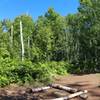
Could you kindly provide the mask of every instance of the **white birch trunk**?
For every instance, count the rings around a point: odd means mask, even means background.
[[[78,89],[65,86],[58,84],[52,84],[50,85],[53,89],[54,88],[62,90],[73,93],[78,91]]]
[[[10,43],[12,49],[13,47],[13,26],[12,24],[11,29],[10,41],[11,45]]]
[[[23,37],[22,28],[22,21],[20,21],[20,33],[21,45],[21,53],[22,61],[24,61],[24,52],[25,54],[24,45]]]
[[[33,94],[34,93],[39,92],[50,89],[52,87],[48,86],[45,86],[47,87],[36,88],[32,89]]]
[[[9,44],[10,56],[13,57],[13,25],[11,25],[11,28],[9,38],[9,42],[10,40]]]
[[[81,95],[84,94],[85,94],[89,91],[85,90],[84,91],[80,91],[75,93],[68,96],[63,97],[54,99],[50,99],[53,100],[68,100]]]

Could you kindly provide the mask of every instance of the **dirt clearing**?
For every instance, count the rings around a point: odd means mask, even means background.
[[[85,89],[89,91],[88,94],[88,99],[86,100],[100,100],[100,74],[91,74],[87,75],[83,75],[79,76],[75,75],[63,76],[58,76],[56,79],[55,83],[60,84],[71,87],[85,90]],[[38,93],[32,94],[34,93],[30,93],[24,92],[28,90],[27,89],[26,87],[19,87],[15,85],[12,85],[4,88],[2,88],[0,90],[0,100],[42,100],[56,98],[56,95],[55,97],[54,92],[60,92],[66,95],[68,95],[70,94],[65,92],[65,91],[54,89],[52,89]],[[79,97],[71,99],[72,100],[82,100]]]

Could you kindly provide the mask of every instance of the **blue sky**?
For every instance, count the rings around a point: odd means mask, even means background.
[[[36,20],[38,16],[43,15],[47,10],[47,9],[51,7],[55,9],[55,11],[64,16],[70,13],[76,13],[77,11],[77,9],[79,5],[79,0],[0,0],[0,19],[3,19],[8,18],[13,19],[17,16],[23,14],[28,13]]]

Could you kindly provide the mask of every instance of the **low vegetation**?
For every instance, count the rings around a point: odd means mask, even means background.
[[[4,86],[8,85],[12,83],[25,84],[25,83],[28,84],[34,82],[32,83],[37,82],[41,82],[47,84],[53,81],[53,77],[55,77],[57,75],[66,75],[68,73],[68,69],[70,65],[68,63],[62,62],[45,62],[33,63],[29,61],[21,62],[22,61],[12,60],[8,58],[5,59],[0,59],[0,66],[1,64],[0,69],[0,86]]]

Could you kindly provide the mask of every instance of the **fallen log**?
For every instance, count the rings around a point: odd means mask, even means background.
[[[30,90],[34,93],[43,91],[51,88],[50,86],[45,86],[47,87],[35,88],[34,88]]]
[[[78,89],[65,86],[58,84],[53,84],[49,85],[53,88],[54,88],[66,91],[72,93],[78,92],[79,90]]]
[[[88,97],[89,96],[85,93],[78,96],[83,100],[86,100]]]
[[[63,97],[67,95],[66,93],[61,91],[60,92],[56,91],[58,92],[53,92],[52,95],[53,95],[57,98]],[[86,100],[88,97],[88,95],[86,93],[84,94],[79,95],[79,96],[82,100]]]
[[[63,97],[59,98],[51,99],[52,100],[68,100],[73,98],[79,96],[88,92],[87,90],[83,90],[85,91],[80,91],[75,93],[68,96]]]

